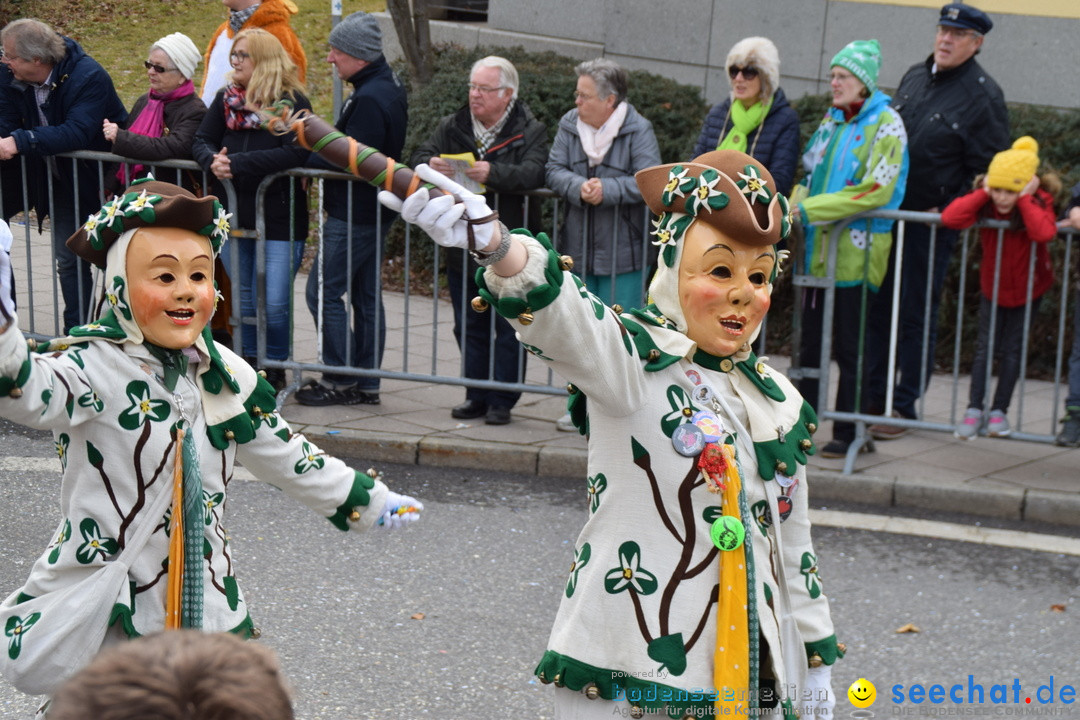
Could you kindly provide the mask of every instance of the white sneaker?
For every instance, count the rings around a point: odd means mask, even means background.
[[[990,437],[1006,437],[1010,435],[1011,429],[1007,418],[1004,412],[999,410],[991,410],[987,427],[987,432]]]
[[[960,439],[970,440],[977,436],[981,424],[983,419],[983,412],[977,408],[971,407],[966,410],[963,420],[958,425],[954,432],[954,436]]]
[[[577,432],[578,430],[576,426],[572,422],[570,413],[568,412],[555,421],[556,426],[559,431],[570,432]]]

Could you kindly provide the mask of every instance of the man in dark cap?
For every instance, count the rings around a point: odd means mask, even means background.
[[[386,210],[379,214],[375,188],[365,182],[329,181],[325,182],[325,208],[327,212],[319,251],[309,275],[305,293],[307,304],[322,332],[321,359],[325,365],[379,369],[385,344],[386,324],[381,295],[380,275],[383,245],[394,214]],[[402,156],[407,124],[407,99],[405,89],[383,56],[381,31],[374,15],[356,11],[346,17],[331,30],[326,61],[333,65],[339,77],[355,88],[343,106],[335,127],[347,135],[396,159]],[[320,381],[313,381],[298,390],[295,398],[303,405],[322,406],[341,404],[379,404],[380,378],[325,372]],[[333,167],[313,155],[312,165]],[[349,324],[349,305],[352,309],[352,328]]]
[[[954,198],[970,189],[975,174],[984,170],[995,153],[1009,146],[1008,116],[1002,91],[975,59],[994,23],[985,13],[969,4],[949,3],[940,10],[933,53],[926,60],[911,67],[903,77],[892,103],[900,114],[907,130],[910,167],[902,210],[939,212]],[[933,370],[940,294],[958,232],[938,226],[931,248],[931,226],[908,223],[904,239],[901,278],[894,278],[895,257],[890,258],[889,269],[872,310],[865,344],[869,386],[865,410],[877,415],[885,411],[891,307],[893,283],[899,280],[901,288],[893,417],[916,419],[916,402],[928,385]],[[872,436],[883,441],[903,435],[909,429],[883,424],[871,426]],[[930,282],[930,308],[927,316],[926,294]]]

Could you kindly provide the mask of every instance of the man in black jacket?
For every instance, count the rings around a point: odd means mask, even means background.
[[[101,206],[96,163],[54,157],[60,153],[81,150],[109,150],[101,131],[103,119],[122,125],[128,116],[107,72],[72,39],[62,36],[42,21],[26,18],[11,22],[0,31],[3,54],[0,67],[0,174],[3,178],[2,197],[4,219],[22,210],[35,210],[40,228],[45,217],[50,215],[59,283],[63,301],[63,333],[89,319],[92,286],[89,265],[76,257],[65,243],[90,213]]]
[[[395,216],[378,205],[375,188],[363,181],[325,181],[325,208],[327,212],[321,247],[310,272],[306,288],[306,302],[322,332],[322,360],[326,365],[350,366],[374,370],[380,368],[387,334],[381,294],[381,265],[386,234]],[[407,99],[405,89],[388,64],[382,52],[381,30],[373,15],[357,11],[344,18],[330,33],[327,61],[334,65],[339,77],[355,86],[352,94],[344,104],[335,128],[393,158],[401,157],[407,126]],[[326,373],[319,382],[312,382],[298,390],[295,397],[302,405],[379,404],[379,378]],[[348,295],[353,313],[353,326],[350,332],[344,295]],[[313,154],[312,165],[335,169]]]
[[[426,164],[468,186],[470,181],[483,187],[486,200],[507,227],[538,229],[540,201],[519,194],[542,187],[545,181],[545,166],[548,154],[547,129],[517,96],[519,83],[516,68],[505,58],[490,56],[477,61],[470,71],[467,106],[442,119],[431,137],[412,154],[410,165]],[[519,383],[524,375],[525,357],[507,320],[494,313],[476,314],[467,304],[478,292],[475,281],[476,263],[463,251],[447,250],[447,278],[455,315],[455,336],[462,351],[465,378]],[[486,424],[501,425],[511,422],[510,411],[521,393],[468,387],[465,402],[453,408],[450,414],[459,419],[485,418]],[[469,163],[456,178],[454,165],[442,155],[468,155]]]
[[[953,3],[941,8],[933,54],[906,72],[893,99],[893,106],[900,114],[907,129],[910,167],[902,210],[940,212],[954,198],[970,190],[975,175],[985,170],[995,153],[1009,146],[1008,116],[1002,91],[975,59],[993,23],[985,13],[969,4]],[[940,296],[958,232],[939,226],[931,249],[931,226],[908,222],[903,247],[895,390],[892,415],[912,419],[917,417],[916,402],[927,387],[933,370]],[[890,323],[897,244],[894,240],[889,269],[871,312],[866,341],[866,362],[869,385],[866,410],[877,415],[885,410]],[[905,434],[908,429],[883,424],[870,427],[873,437],[885,441]],[[927,315],[926,297],[928,280],[930,284],[930,307]],[[929,323],[927,339],[923,344],[926,318]]]

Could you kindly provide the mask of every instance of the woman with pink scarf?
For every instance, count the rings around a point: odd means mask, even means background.
[[[195,92],[192,77],[202,55],[189,37],[178,32],[163,37],[152,45],[144,65],[147,72],[149,91],[137,99],[129,115],[126,129],[106,120],[103,124],[104,138],[112,143],[112,151],[117,155],[150,163],[172,159],[191,159],[193,138],[207,109]],[[132,179],[147,174],[151,169],[142,163],[121,165],[106,177],[106,190],[111,193],[130,184]],[[153,172],[160,179],[189,186],[202,180],[185,171],[160,168]]]

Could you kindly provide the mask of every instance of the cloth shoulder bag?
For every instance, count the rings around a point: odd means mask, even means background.
[[[0,674],[20,691],[32,695],[51,694],[68,678],[88,663],[100,649],[105,637],[113,607],[121,595],[128,592],[128,572],[130,564],[138,555],[161,520],[172,497],[170,487],[162,487],[159,495],[118,556],[81,580],[61,589],[18,603],[21,590],[9,595],[0,606],[0,625],[4,630],[7,648],[0,651]]]

